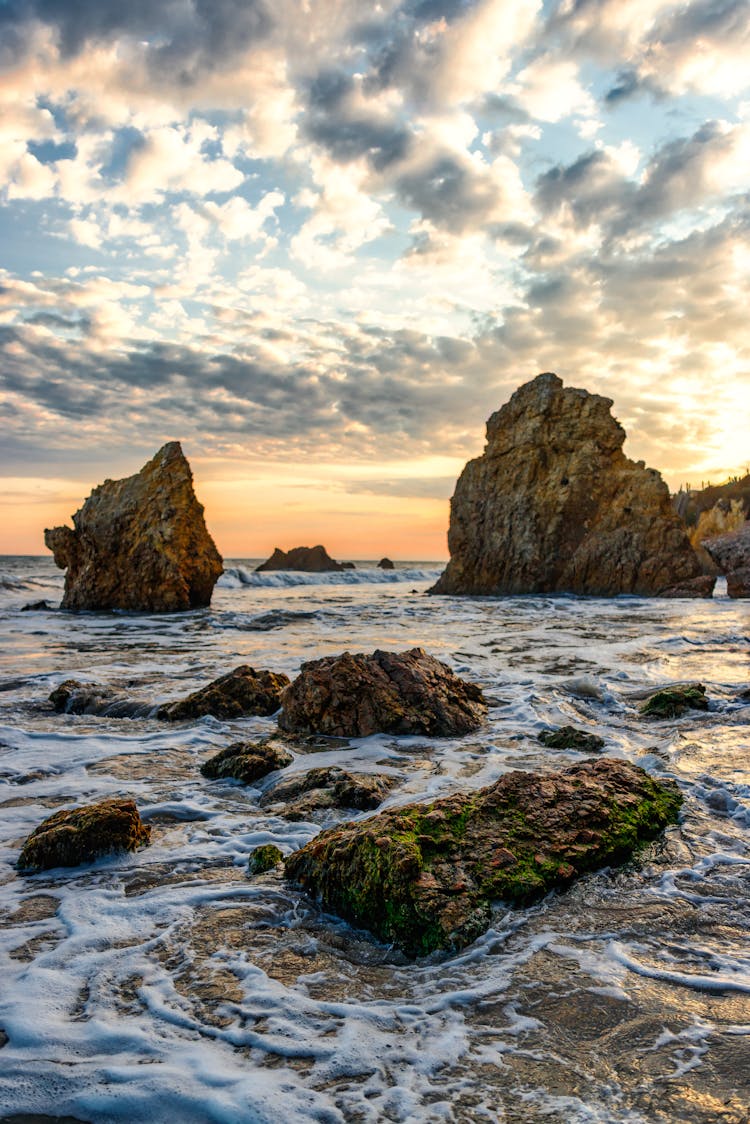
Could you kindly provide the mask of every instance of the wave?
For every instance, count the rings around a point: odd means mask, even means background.
[[[261,587],[271,587],[280,588],[304,585],[339,585],[388,584],[408,582],[435,582],[442,572],[442,567],[434,569],[408,569],[391,571],[375,569],[348,570],[332,572],[312,573],[297,571],[267,571],[261,572],[249,571],[241,567],[230,567],[224,571],[217,584],[222,588]]]

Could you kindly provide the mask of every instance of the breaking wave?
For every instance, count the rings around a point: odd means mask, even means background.
[[[260,573],[240,567],[231,567],[225,569],[217,584],[226,588],[253,587],[280,588],[304,585],[342,585],[385,584],[409,582],[436,582],[443,568],[390,570],[369,569],[316,573],[297,571],[265,571]]]

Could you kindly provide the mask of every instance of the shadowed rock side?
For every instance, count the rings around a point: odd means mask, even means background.
[[[186,721],[209,715],[225,720],[249,715],[270,716],[279,709],[283,690],[289,685],[290,681],[286,675],[263,669],[258,671],[247,665],[241,665],[229,673],[217,679],[183,699],[161,706],[156,714],[159,719],[169,721]]]
[[[23,846],[18,862],[18,869],[26,871],[39,871],[60,866],[69,867],[92,861],[102,855],[118,851],[133,851],[149,843],[151,828],[142,823],[134,801],[123,799],[111,799],[95,804],[56,812],[41,823],[29,836]]]
[[[605,758],[544,776],[516,771],[504,775],[494,785],[470,794],[459,794],[424,805],[410,805],[327,830],[285,860],[285,874],[321,900],[323,906],[413,956],[466,946],[489,926],[493,901],[527,904],[555,887],[563,887],[585,872],[628,858],[640,842],[654,838],[664,826],[675,821],[682,800],[674,784],[657,782],[631,763]]]
[[[202,507],[194,495],[191,470],[178,442],[168,442],[138,474],[118,481],[108,480],[94,490],[73,518],[74,529],[64,526],[45,531],[45,544],[53,552],[56,565],[67,570],[62,608],[76,610],[121,610],[159,612],[183,611],[209,605],[214,585],[223,570],[223,562],[207,530]]]
[[[400,653],[376,650],[372,655],[344,653],[303,664],[299,675],[283,696],[279,725],[284,730],[305,734],[317,733],[343,737],[361,737],[380,732],[401,735],[461,736],[479,727],[486,714],[486,704],[480,688],[457,677],[450,668],[418,648]]]
[[[711,596],[713,579],[703,574],[682,522],[671,505],[668,489],[657,472],[627,458],[621,450],[626,433],[610,412],[612,401],[581,389],[564,388],[558,376],[546,372],[517,390],[508,403],[488,419],[486,452],[466,465],[453,495],[448,539],[451,561],[431,592],[454,594],[507,594],[563,592],[603,596],[622,594],[678,596]]]
[[[711,558],[727,578],[727,592],[731,598],[750,598],[750,522],[746,522],[738,531],[704,541],[703,546]]]
[[[270,558],[256,568],[256,572],[268,571],[287,570],[310,572],[325,572],[332,571],[336,572],[356,568],[350,563],[339,563],[332,559],[325,548],[321,544],[313,547],[298,547],[285,552],[276,547]]]

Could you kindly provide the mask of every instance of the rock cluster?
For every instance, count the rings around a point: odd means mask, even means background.
[[[489,926],[493,901],[525,904],[591,870],[627,859],[640,842],[654,838],[664,826],[676,820],[682,798],[673,784],[654,781],[643,770],[627,762],[604,758],[543,776],[518,771],[505,774],[494,785],[470,794],[458,794],[424,805],[408,805],[325,831],[285,860],[285,874],[321,900],[323,906],[415,956],[441,949],[464,947]]]
[[[727,578],[727,592],[731,598],[750,598],[750,522],[745,522],[738,531],[703,541],[703,546],[711,558]]]
[[[151,828],[142,823],[134,801],[125,799],[112,799],[74,809],[58,811],[41,823],[29,836],[24,843],[18,862],[19,870],[37,871],[59,867],[69,867],[92,861],[100,856],[117,851],[133,851],[148,844]]]
[[[452,501],[449,535],[450,563],[431,592],[454,594],[510,594],[564,592],[602,596],[619,594],[709,596],[713,587],[712,577],[703,575],[683,524],[671,505],[668,489],[657,472],[627,458],[622,450],[626,432],[610,413],[611,400],[580,389],[566,388],[555,374],[545,373],[519,388],[510,400],[488,420],[485,454],[467,464],[458,481]]]
[[[256,572],[286,570],[309,572],[336,572],[355,568],[352,563],[337,563],[322,545],[312,547],[299,546],[285,553],[279,547],[275,548],[272,555],[263,563],[256,568]]]
[[[249,715],[268,716],[273,714],[280,708],[282,691],[291,683],[286,675],[265,670],[257,671],[248,665],[242,665],[183,699],[160,707],[156,717],[169,721],[181,721],[194,719],[207,715],[226,720]]]
[[[66,571],[62,608],[74,610],[121,610],[159,612],[183,611],[209,605],[214,585],[223,570],[223,562],[207,530],[202,511],[193,491],[191,470],[178,442],[168,442],[138,474],[118,481],[108,480],[94,490],[73,518],[73,528],[62,526],[45,531],[45,545],[53,551],[55,563]]]
[[[361,737],[380,732],[399,735],[460,736],[478,728],[486,714],[486,705],[480,688],[457,677],[450,668],[419,648],[400,653],[376,650],[372,655],[344,653],[303,664],[299,676],[284,693],[282,710],[278,720],[281,729],[302,734],[316,733],[344,737]]]

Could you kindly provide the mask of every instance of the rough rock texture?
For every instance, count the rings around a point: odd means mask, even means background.
[[[203,776],[213,779],[232,778],[250,784],[276,770],[283,768],[293,762],[293,756],[282,748],[269,742],[264,743],[236,742],[220,751],[201,765],[200,771]]]
[[[704,541],[703,546],[711,558],[727,578],[727,592],[731,598],[750,598],[750,522],[746,522],[735,532]]]
[[[251,853],[248,860],[248,874],[255,875],[265,873],[279,864],[283,859],[283,854],[278,847],[272,844],[265,844],[254,849]]]
[[[278,720],[282,729],[303,734],[318,733],[343,737],[360,737],[379,732],[403,735],[460,736],[478,728],[486,715],[486,703],[480,688],[457,677],[450,668],[418,648],[399,653],[376,650],[372,655],[344,653],[303,664],[300,674],[283,696],[283,708]]]
[[[282,691],[291,683],[286,675],[264,670],[257,671],[248,665],[242,665],[181,700],[160,707],[157,717],[169,721],[184,721],[210,715],[222,719],[230,719],[249,715],[270,716],[280,708]]]
[[[604,758],[544,776],[516,771],[504,775],[494,785],[470,794],[457,794],[428,805],[409,805],[327,830],[285,860],[285,873],[320,899],[325,907],[401,948],[409,955],[422,955],[437,949],[464,947],[486,929],[491,919],[491,903],[500,900],[525,905],[554,887],[565,886],[584,872],[628,858],[640,842],[654,838],[665,825],[676,820],[682,798],[673,784],[657,782],[631,763]]]
[[[394,570],[395,566],[392,560],[384,556],[377,564],[378,568],[385,570]]]
[[[698,683],[674,686],[657,691],[647,699],[640,709],[640,713],[649,717],[670,719],[682,716],[690,709],[706,711],[709,705],[705,693],[705,688],[703,684]]]
[[[604,739],[596,735],[578,729],[569,725],[541,731],[538,736],[538,741],[549,748],[562,749],[571,749],[583,752],[597,752],[604,748],[605,744]]]
[[[284,778],[262,797],[260,803],[263,808],[283,803],[287,806],[279,813],[289,820],[303,820],[318,812],[336,808],[363,810],[371,810],[378,807],[388,795],[396,780],[393,776],[382,774],[353,774],[332,766],[311,769],[307,772]]]
[[[546,372],[517,390],[508,403],[488,419],[486,452],[466,465],[453,495],[448,539],[451,561],[431,592],[453,594],[507,594],[565,592],[603,596],[620,594],[661,595],[678,585],[686,596],[709,596],[714,582],[702,573],[682,522],[671,506],[668,489],[656,471],[628,459],[621,450],[626,433],[610,412],[612,401],[581,389],[564,388],[558,376]]]
[[[223,562],[207,530],[202,511],[193,491],[191,470],[178,442],[170,442],[136,475],[117,481],[108,480],[94,490],[73,518],[74,529],[64,526],[45,531],[45,544],[53,552],[56,565],[67,570],[62,608],[76,610],[121,610],[159,612],[182,611],[209,605],[215,583],[223,569]]]
[[[23,846],[18,862],[19,870],[36,871],[62,866],[75,866],[92,861],[102,855],[118,851],[133,851],[149,843],[151,828],[142,823],[134,801],[125,799],[111,799],[95,804],[57,812],[42,822],[29,836]]]
[[[340,571],[354,568],[352,563],[342,564],[332,559],[322,544],[312,547],[298,547],[285,552],[276,547],[270,558],[256,568],[256,572],[266,571],[289,570],[311,572],[317,572]]]

